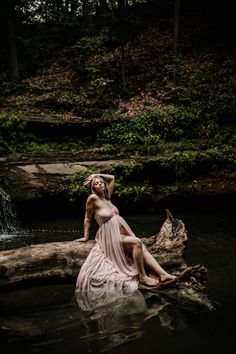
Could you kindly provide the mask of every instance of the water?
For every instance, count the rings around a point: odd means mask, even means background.
[[[13,203],[10,196],[1,188],[0,189],[0,235],[14,234],[17,230],[16,225],[16,215]]]
[[[102,308],[94,313],[81,311],[73,297],[74,284],[66,284],[50,285],[28,289],[18,290],[0,294],[0,308],[2,320],[5,326],[11,327],[11,336],[7,335],[4,330],[0,331],[2,346],[4,353],[21,350],[25,353],[53,354],[96,353],[100,352],[119,353],[178,354],[209,354],[227,352],[231,352],[230,347],[234,345],[234,330],[236,322],[236,314],[235,297],[236,293],[235,270],[236,240],[235,236],[236,222],[233,215],[174,215],[182,220],[187,227],[189,242],[186,252],[187,264],[192,265],[202,263],[208,268],[208,291],[219,303],[217,310],[210,313],[193,313],[158,298],[144,298],[138,294],[131,298],[119,300]],[[0,238],[0,249],[7,249],[45,242],[71,240],[82,236],[82,217],[75,220],[45,220],[33,221],[24,227],[29,232],[5,238]],[[124,217],[138,236],[145,236],[152,235],[158,231],[165,218],[164,216],[149,215],[129,216]],[[92,238],[97,228],[93,223],[91,233]]]

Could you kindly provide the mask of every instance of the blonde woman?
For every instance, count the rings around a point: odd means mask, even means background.
[[[91,194],[87,197],[84,224],[84,236],[77,241],[82,242],[86,242],[89,238],[89,233],[92,217],[94,217],[99,226],[95,239],[96,242],[82,266],[77,279],[76,286],[76,292],[81,293],[85,292],[90,294],[93,298],[100,297],[106,297],[110,293],[122,294],[131,293],[137,290],[139,282],[150,287],[156,286],[161,282],[169,280],[175,280],[175,276],[168,273],[163,269],[149,252],[140,238],[135,235],[125,220],[120,216],[117,208],[112,204],[111,199],[115,182],[115,176],[107,174],[93,174],[85,179],[84,184],[90,187]],[[145,267],[149,268],[157,276],[154,278],[148,276],[146,272]]]

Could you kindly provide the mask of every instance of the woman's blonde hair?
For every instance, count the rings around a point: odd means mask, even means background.
[[[91,182],[90,192],[93,193],[97,194],[98,196],[98,194],[94,188],[95,180],[96,179],[98,179],[105,184],[105,198],[108,199],[109,199],[109,192],[107,187],[107,183],[104,179],[99,176],[95,176],[95,178],[94,176]]]

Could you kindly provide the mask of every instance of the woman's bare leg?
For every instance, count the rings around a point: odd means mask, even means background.
[[[139,274],[139,279],[142,284],[150,286],[155,286],[159,284],[159,280],[148,277],[145,271],[144,264],[144,259],[143,246],[141,240],[135,237],[131,236],[124,236],[126,235],[122,236],[122,242],[124,249],[129,251],[132,252],[133,258]]]
[[[170,274],[165,271],[159,264],[155,259],[149,252],[144,244],[143,245],[143,253],[144,263],[159,276],[161,281],[174,280],[176,279],[176,276]]]

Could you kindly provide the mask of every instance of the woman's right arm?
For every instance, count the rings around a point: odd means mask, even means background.
[[[92,174],[85,179],[84,184],[84,185],[88,185],[91,184],[93,178],[96,177],[101,177],[107,179],[108,183],[107,186],[108,192],[109,196],[108,194],[109,199],[111,198],[114,188],[115,180],[115,176],[113,175],[107,174],[103,174],[100,173],[96,174]]]
[[[99,176],[103,177],[101,178],[106,178],[108,181],[107,190],[108,188],[108,195],[109,193],[108,198],[110,199],[112,195],[114,189],[115,181],[115,177],[114,175],[104,174],[99,174]]]
[[[95,198],[91,195],[90,195],[86,202],[85,214],[84,221],[84,237],[77,240],[77,241],[81,242],[85,242],[88,241],[89,237],[89,231],[91,223],[91,220],[94,208],[94,204]]]

